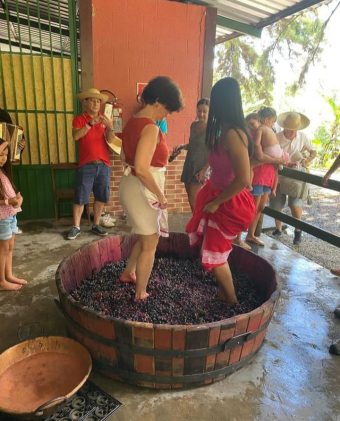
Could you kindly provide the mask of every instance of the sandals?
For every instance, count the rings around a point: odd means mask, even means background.
[[[246,242],[259,246],[264,247],[264,245],[265,245],[263,241],[262,241],[257,237],[251,237],[250,239],[250,237],[245,239],[246,241]]]
[[[233,241],[233,244],[241,247],[246,250],[251,250],[251,246],[248,245],[245,241],[236,239],[236,240]]]

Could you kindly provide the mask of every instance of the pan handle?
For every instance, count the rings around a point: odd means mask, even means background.
[[[35,416],[39,416],[40,417],[44,415],[44,410],[50,407],[50,406],[59,404],[63,402],[67,399],[65,396],[61,396],[56,398],[51,399],[38,407],[34,412],[35,414]]]

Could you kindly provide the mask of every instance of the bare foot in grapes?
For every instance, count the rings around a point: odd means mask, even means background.
[[[125,283],[136,283],[136,274],[133,272],[130,273],[124,272],[123,271],[119,278],[119,281]]]
[[[218,295],[218,299],[219,299],[225,302],[229,305],[234,305],[239,304],[236,296],[235,296],[231,298],[226,295],[222,288],[219,288]]]
[[[135,297],[135,301],[141,301],[146,300],[149,296],[150,295],[146,292],[143,292],[138,294],[136,293]]]

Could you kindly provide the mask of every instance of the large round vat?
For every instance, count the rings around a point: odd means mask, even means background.
[[[240,272],[248,274],[259,292],[264,298],[263,305],[250,312],[216,322],[199,325],[175,325],[134,322],[107,317],[86,308],[70,296],[70,292],[94,271],[98,271],[106,264],[128,258],[134,240],[134,236],[111,236],[85,246],[63,260],[56,273],[56,280],[60,301],[60,306],[65,316],[70,335],[85,346],[91,354],[95,368],[104,375],[126,382],[152,388],[178,388],[198,386],[218,381],[248,363],[261,347],[279,295],[275,271],[267,261],[260,257],[236,246],[229,258],[230,265]],[[197,256],[198,251],[190,249],[187,234],[171,233],[168,239],[161,238],[157,250],[157,256],[170,256],[186,258]]]

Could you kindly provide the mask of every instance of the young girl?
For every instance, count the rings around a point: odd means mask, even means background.
[[[253,112],[253,113],[248,114],[245,118],[247,128],[252,140],[254,139],[256,132],[261,123],[260,122],[259,117],[257,113]],[[235,240],[233,240],[233,244],[237,245],[247,250],[252,250],[251,246],[241,239],[241,234],[242,233],[238,234]]]
[[[255,133],[254,142],[254,155],[255,159],[252,163],[254,168],[254,174],[252,184],[252,193],[255,199],[257,209],[255,217],[250,226],[246,238],[247,242],[260,246],[264,246],[264,244],[255,234],[256,227],[263,209],[267,203],[270,193],[276,194],[277,183],[278,177],[276,164],[282,164],[287,162],[288,156],[282,151],[275,133],[272,128],[277,118],[275,110],[269,107],[264,107],[258,113],[260,124]]]
[[[174,150],[173,154],[177,154],[184,149],[188,151],[185,160],[181,177],[181,181],[184,183],[191,209],[193,211],[197,194],[205,180],[205,176],[208,168],[208,149],[205,143],[206,128],[207,124],[209,109],[209,99],[203,98],[198,101],[197,105],[196,114],[197,118],[191,125],[189,143],[184,145],[180,145],[176,148]]]
[[[0,139],[0,222],[0,290],[5,291],[14,291],[19,289],[28,282],[23,279],[21,279],[14,276],[12,270],[12,265],[13,251],[15,239],[15,235],[18,229],[17,224],[16,214],[21,211],[21,207],[23,199],[20,193],[16,193],[10,179],[10,164],[8,159],[9,151],[8,142],[6,142],[2,139]]]
[[[219,285],[221,298],[230,304],[237,304],[237,299],[234,288],[232,276],[227,260],[232,248],[232,242],[238,234],[247,228],[255,213],[255,205],[254,200],[248,189],[251,182],[249,157],[252,152],[252,143],[245,126],[240,89],[238,83],[235,79],[228,77],[217,82],[212,89],[206,137],[206,143],[209,149],[209,163],[211,170],[210,178],[198,193],[193,215],[186,228],[189,235],[190,245],[201,245],[201,259],[204,269],[212,271]]]

